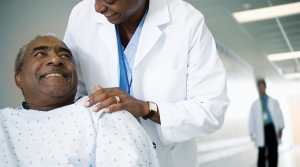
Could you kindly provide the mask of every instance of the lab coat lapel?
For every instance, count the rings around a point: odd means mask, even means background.
[[[151,21],[146,21],[146,19],[142,30],[142,32],[139,41],[138,50],[137,48],[136,56],[134,64],[134,69],[140,62],[147,54],[155,44],[161,35],[162,33],[158,27]]]
[[[259,97],[258,101],[257,106],[258,107],[256,112],[258,112],[257,115],[258,116],[257,120],[263,123],[264,119],[263,118],[263,113],[261,100]],[[262,125],[263,127],[263,124]]]
[[[98,31],[98,34],[101,39],[103,43],[109,51],[115,62],[118,68],[119,64],[117,40],[116,34],[115,25],[110,23],[104,16],[100,14],[96,14],[95,19],[95,21],[101,24],[103,24],[102,25]]]
[[[162,33],[158,26],[169,22],[170,21],[168,8],[166,0],[150,0],[149,3],[149,8],[142,30],[139,41],[139,43],[134,64],[134,68],[138,65],[149,52],[157,42],[160,37]]]
[[[269,111],[272,117],[273,120],[273,118],[274,112],[273,114],[274,110],[274,102],[272,98],[270,97],[268,97],[268,103],[267,103]]]

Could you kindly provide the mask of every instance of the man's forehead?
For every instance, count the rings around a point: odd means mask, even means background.
[[[69,48],[63,43],[64,42],[58,39],[53,37],[48,37],[48,36],[46,37],[41,37],[37,39],[36,39],[29,44],[28,46],[28,50],[29,52],[33,50],[36,47],[42,46],[46,46],[50,48],[60,48],[58,47]]]

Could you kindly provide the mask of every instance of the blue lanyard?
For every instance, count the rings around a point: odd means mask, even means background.
[[[118,26],[117,24],[116,26],[118,38],[118,49],[121,53],[121,54],[123,65],[125,69],[126,78],[127,82],[128,92],[126,93],[130,94],[130,90],[132,83],[132,76],[129,83],[129,80],[128,82],[127,68],[125,64],[125,60],[124,56],[125,57],[121,42],[120,37]]]

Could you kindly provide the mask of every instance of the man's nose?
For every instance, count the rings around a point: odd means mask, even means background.
[[[105,0],[96,0],[95,3],[94,7],[95,5],[95,11],[98,13],[104,14],[107,10],[107,7],[104,1]]]
[[[63,60],[55,53],[51,52],[53,53],[50,53],[48,59],[46,61],[46,65],[60,66],[64,64]]]

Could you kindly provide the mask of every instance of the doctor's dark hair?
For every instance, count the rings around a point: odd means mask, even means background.
[[[261,85],[259,84],[264,84],[265,88],[267,87],[264,79],[259,80],[257,82],[257,86]]]
[[[14,69],[15,73],[20,73],[22,68],[23,63],[23,59],[25,55],[28,45],[35,40],[42,37],[52,37],[57,39],[60,40],[55,34],[49,33],[44,33],[40,35],[37,35],[35,38],[25,45],[21,47],[19,51],[15,60],[15,65]]]

